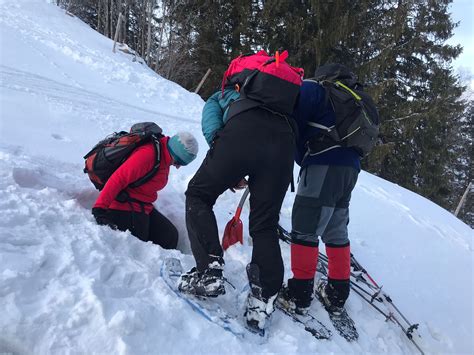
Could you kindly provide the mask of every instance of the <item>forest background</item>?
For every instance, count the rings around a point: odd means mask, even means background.
[[[318,66],[330,62],[344,63],[355,72],[377,104],[382,122],[379,142],[371,154],[363,160],[363,169],[411,190],[454,212],[472,179],[474,98],[467,80],[461,79],[453,67],[453,62],[464,49],[450,40],[458,23],[454,21],[450,12],[451,0],[215,0],[56,0],[57,4],[109,38],[117,38],[121,50],[131,51],[144,60],[148,66],[165,78],[178,83],[189,90],[195,90],[205,73],[211,68],[210,75],[198,92],[204,100],[221,87],[222,75],[231,59],[243,54],[263,49],[271,53],[282,48],[290,52],[289,63],[304,68],[306,78],[310,78]],[[457,216],[474,228],[473,196],[472,189]]]

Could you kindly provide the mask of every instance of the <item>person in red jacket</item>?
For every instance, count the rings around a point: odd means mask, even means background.
[[[148,181],[142,185],[134,188],[126,187],[131,183],[144,176],[151,170],[155,162],[155,150],[151,142],[137,148],[128,158],[110,177],[98,197],[92,209],[92,213],[99,225],[108,225],[112,228],[123,231],[130,230],[133,235],[143,241],[150,241],[167,249],[177,248],[178,234],[176,227],[162,214],[154,208],[153,203],[157,198],[157,192],[166,186],[171,164],[177,168],[188,164],[195,159],[198,151],[198,144],[193,135],[187,132],[181,132],[171,137],[164,137],[160,139],[160,150],[161,158],[158,172]],[[119,195],[124,190],[130,198],[124,202]]]

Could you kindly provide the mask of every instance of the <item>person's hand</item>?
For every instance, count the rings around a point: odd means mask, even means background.
[[[246,188],[248,184],[247,180],[244,178],[241,180],[240,180],[238,184],[232,188],[229,189],[233,192],[235,192],[237,190],[241,190]]]
[[[107,216],[107,211],[106,209],[94,207],[93,209],[92,207],[92,213],[98,225],[107,225],[111,227],[112,229],[116,230],[117,226],[112,222],[110,220]]]

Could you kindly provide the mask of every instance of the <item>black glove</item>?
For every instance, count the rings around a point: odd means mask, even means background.
[[[115,230],[117,229],[117,225],[111,221],[110,220],[107,215],[107,210],[102,208],[92,208],[92,213],[98,225],[107,225],[111,227],[111,228]]]

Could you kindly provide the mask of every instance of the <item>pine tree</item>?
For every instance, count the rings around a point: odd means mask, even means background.
[[[465,111],[466,103],[460,99],[464,89],[454,74],[450,62],[461,53],[461,47],[446,45],[455,27],[448,10],[451,0],[362,0],[354,2],[343,0],[275,0],[271,1],[257,0],[59,0],[96,29],[110,36],[121,10],[125,15],[125,41],[152,65],[159,74],[192,91],[209,67],[213,72],[200,92],[204,99],[220,88],[222,75],[231,59],[242,53],[264,49],[271,53],[282,48],[290,52],[289,62],[305,69],[306,77],[311,77],[319,65],[334,62],[345,64],[355,72],[377,104],[382,122],[380,143],[363,162],[364,169],[421,194],[451,210],[462,188],[471,177],[462,162],[472,163],[472,135],[466,138],[465,121],[472,123],[472,109]],[[471,146],[469,152],[460,145]]]

